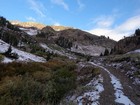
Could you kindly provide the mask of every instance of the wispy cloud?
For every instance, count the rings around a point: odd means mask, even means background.
[[[129,18],[121,24],[116,27],[112,28],[114,27],[111,27],[111,24],[107,25],[109,27],[99,27],[100,25],[99,26],[92,29],[88,31],[88,32],[98,35],[103,35],[108,36],[113,39],[118,41],[119,40],[122,38],[124,37],[122,36],[127,36],[133,34],[135,29],[140,28],[140,15],[137,15]],[[114,24],[113,22],[112,24]]]
[[[58,22],[56,22],[55,21],[54,26],[60,26],[62,25]]]
[[[34,0],[28,0],[29,4],[30,4],[30,8],[34,11],[37,12],[35,13],[42,17],[46,17],[45,10],[46,12],[46,9],[42,3],[38,1]]]
[[[78,4],[80,10],[82,10],[85,6],[86,5],[82,3],[81,0],[77,0],[77,4]]]
[[[31,17],[26,17],[27,22],[28,21],[32,21],[35,22],[37,20],[35,18]]]
[[[58,5],[63,7],[64,9],[68,11],[69,9],[69,8],[68,4],[63,1],[65,0],[51,0],[51,2]]]
[[[126,20],[124,23],[117,27],[117,30],[124,31],[132,31],[137,28],[140,27],[140,15],[136,15],[138,16],[134,16]]]
[[[114,22],[115,16],[113,15],[109,16],[104,15],[100,16],[96,18],[92,19],[92,24],[93,24],[97,27],[101,27],[106,28],[112,26]]]

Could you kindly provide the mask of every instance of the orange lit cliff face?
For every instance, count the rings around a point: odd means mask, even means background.
[[[45,27],[45,25],[40,23],[32,22],[25,22],[15,21],[11,21],[11,24],[16,25],[23,27],[35,27],[39,29],[41,29]]]
[[[23,27],[35,27],[41,30],[42,29],[46,26],[45,24],[34,22],[25,22],[15,21],[11,21],[11,24],[16,25]],[[62,26],[58,26],[52,25],[49,27],[52,27],[55,31],[59,31],[68,29],[72,29],[72,27]]]

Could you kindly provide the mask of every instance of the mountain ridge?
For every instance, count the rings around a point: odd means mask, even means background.
[[[36,53],[36,52],[40,51],[45,54],[44,50],[50,51],[50,52],[54,51],[58,54],[65,55],[69,54],[67,53],[82,54],[88,56],[98,56],[102,53],[104,53],[105,49],[111,50],[114,46],[116,42],[114,40],[107,38],[104,36],[97,36],[79,29],[70,28],[66,28],[63,30],[64,26],[61,30],[58,31],[59,26],[54,28],[58,28],[57,29],[56,31],[52,26],[45,26],[41,24],[33,22],[27,22],[27,26],[25,28],[25,26],[23,27],[18,25],[19,22],[17,21],[13,24],[15,24],[17,25],[13,25],[10,23],[8,24],[11,24],[11,26],[16,27],[18,28],[19,32],[17,32],[15,29],[14,32],[11,28],[8,32],[7,30],[9,29],[6,25],[0,27],[7,27],[6,31],[5,28],[2,28],[2,34],[7,37],[3,37],[3,35],[2,36],[2,39],[8,43],[11,44],[11,43],[15,43],[14,46],[15,47],[21,48],[21,44],[22,46],[22,50],[24,50],[28,52],[32,52]],[[43,26],[41,30],[41,28],[39,29],[35,27],[38,26]],[[45,48],[45,49],[41,46],[42,44],[48,47]],[[2,21],[5,22],[6,19]],[[18,34],[17,35],[14,33],[18,33]],[[70,55],[73,56],[73,54]],[[9,37],[11,38],[6,38]],[[51,51],[50,49],[51,46]],[[12,37],[12,41],[11,39]]]
[[[17,20],[15,21],[10,21],[11,24],[23,27],[27,28],[31,27],[35,27],[39,29],[40,30],[47,26],[48,26],[52,27],[55,31],[59,31],[69,29],[73,27],[64,26],[58,25],[60,26],[54,25],[47,25],[37,22],[32,22],[30,21],[26,22],[22,22]]]

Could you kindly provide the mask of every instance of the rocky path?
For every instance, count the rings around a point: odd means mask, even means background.
[[[111,79],[108,74],[105,70],[101,70],[101,75],[103,76],[104,82],[103,80],[104,91],[100,94],[100,98],[99,101],[100,105],[115,105],[115,101],[114,103],[115,98],[114,94],[115,92],[113,88],[113,86],[110,81],[111,81]]]
[[[127,76],[120,72],[120,70],[117,70],[112,67],[108,66],[105,67],[108,68],[112,74],[113,73],[118,79],[119,77],[120,82],[121,80],[122,86],[124,89],[123,90],[126,96],[127,96],[132,100],[135,105],[140,105],[140,86],[133,84],[133,81],[128,78]]]
[[[140,88],[138,86],[134,85],[132,81],[126,76],[118,70],[115,69],[107,64],[96,61],[97,62],[93,61],[94,62],[87,62],[92,65],[94,65],[93,66],[101,69],[101,73],[99,76],[95,77],[86,85],[85,86],[89,87],[93,87],[94,89],[85,92],[79,96],[74,95],[75,98],[71,100],[73,101],[77,104],[74,105],[140,105],[140,99],[139,92]],[[84,67],[83,65],[82,67]]]
[[[99,101],[100,105],[139,105],[140,100],[139,102],[139,100],[137,100],[129,94],[129,90],[132,88],[129,84],[127,87],[130,87],[128,88],[125,87],[127,86],[123,84],[127,84],[123,81],[120,80],[124,79],[119,77],[118,79],[118,74],[116,77],[116,75],[111,68],[102,66],[101,64],[96,64],[92,62],[90,63],[97,67],[101,68],[101,73],[104,79],[103,85],[104,87],[104,91],[101,93]]]

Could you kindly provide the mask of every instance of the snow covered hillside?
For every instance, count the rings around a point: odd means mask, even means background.
[[[46,50],[47,53],[47,51],[52,52],[59,55],[68,57],[70,59],[76,59],[76,56],[72,54],[68,53],[64,50],[64,48],[59,47],[59,50],[49,47],[44,43],[40,43],[40,46]],[[57,44],[56,46],[58,47]]]
[[[12,48],[12,52],[14,52],[18,54],[19,55],[19,59],[18,57],[17,61],[30,61],[41,62],[45,62],[45,59],[41,57],[28,53],[17,49],[13,47]],[[6,49],[8,49],[10,45],[1,40],[0,41],[0,53],[4,53],[4,52],[8,50]],[[11,62],[15,60],[11,59],[5,57],[3,62]]]
[[[37,35],[38,31],[37,29],[27,28],[18,28],[21,30],[25,32],[29,35],[34,36],[32,35]]]

